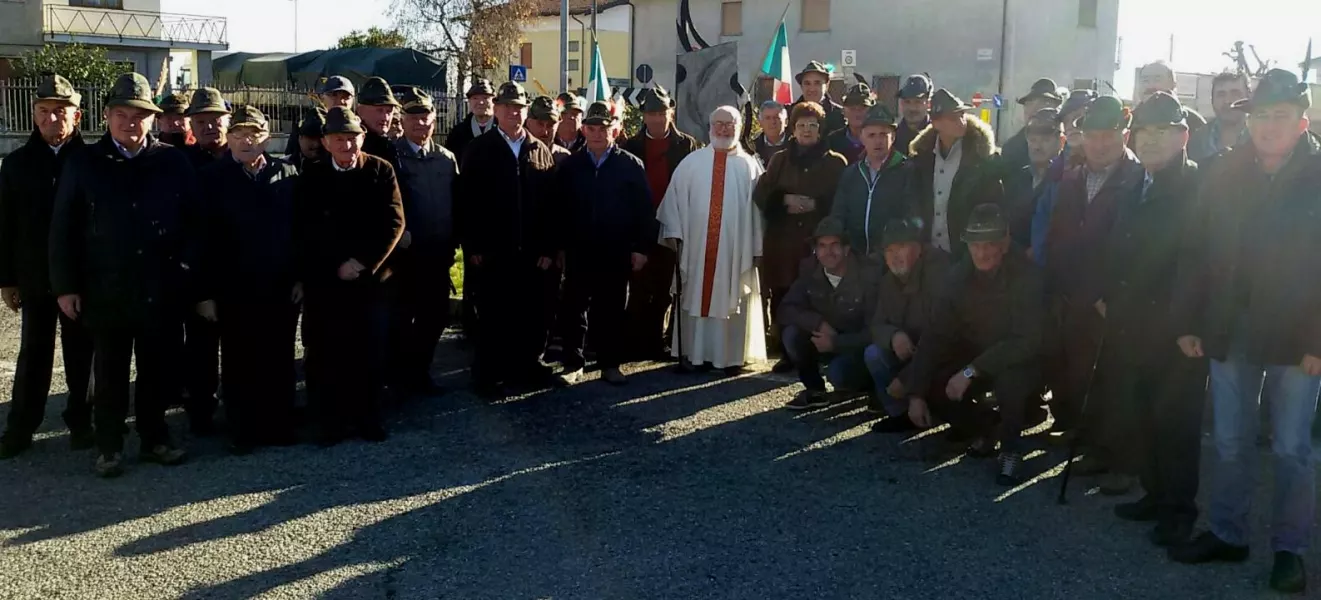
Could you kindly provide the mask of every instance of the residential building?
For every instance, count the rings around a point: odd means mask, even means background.
[[[675,29],[659,25],[680,20],[679,33],[688,26],[710,45],[737,42],[738,66],[745,86],[755,78],[782,13],[785,19],[792,65],[795,71],[811,60],[841,65],[842,50],[856,50],[856,73],[877,84],[881,98],[891,100],[902,76],[917,72],[928,72],[937,84],[968,100],[977,92],[990,102],[996,93],[1002,96],[1006,110],[991,111],[1001,136],[1006,138],[1023,124],[1022,114],[1012,100],[1026,92],[1037,78],[1051,77],[1062,87],[1092,87],[1095,81],[1112,82],[1116,69],[1118,0],[946,0],[936,3],[926,0],[791,0],[786,4],[765,0],[633,0],[637,23],[649,24],[634,33],[635,65],[649,64],[659,84],[674,86],[676,66],[675,55],[687,51]],[[695,45],[694,36],[687,35],[690,45]]]
[[[543,0],[544,7],[523,30],[522,42],[509,64],[520,64],[528,68],[527,87],[532,94],[555,95],[559,93],[560,69],[560,5],[560,0]],[[627,85],[632,71],[631,49],[634,9],[632,4],[626,0],[597,0],[597,39],[600,46],[607,74],[618,85]],[[590,79],[592,29],[591,0],[570,0],[569,19],[566,38],[568,43],[566,68],[568,89],[574,90],[585,87]],[[504,69],[499,78],[507,77],[508,70]]]
[[[106,47],[109,58],[146,75],[154,83],[161,81],[162,73],[168,73],[171,54],[191,64],[192,77],[199,81],[210,81],[211,53],[228,49],[227,22],[223,17],[185,15],[162,12],[162,0],[0,0],[0,77],[7,76],[12,66],[10,61],[28,51],[49,44],[76,43]]]

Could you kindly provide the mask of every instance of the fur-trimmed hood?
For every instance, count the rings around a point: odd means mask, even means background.
[[[979,119],[970,116],[967,121],[964,150],[982,159],[990,158],[996,151],[994,132],[990,125]],[[938,135],[933,125],[929,124],[914,138],[909,147],[909,156],[916,157],[931,155],[934,151],[937,143]]]

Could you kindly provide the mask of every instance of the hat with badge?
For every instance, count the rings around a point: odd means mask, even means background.
[[[893,129],[897,128],[898,122],[898,118],[894,112],[884,103],[878,103],[870,107],[862,124],[864,128],[869,126],[880,125],[884,125]]]
[[[1042,78],[1034,82],[1030,89],[1029,93],[1017,99],[1018,104],[1024,104],[1030,101],[1038,99],[1044,99],[1054,102],[1057,107],[1064,99],[1060,96],[1058,87],[1053,79],[1047,78]]]
[[[829,80],[830,76],[830,72],[826,68],[821,62],[813,60],[808,62],[807,64],[795,77],[796,82],[801,85],[805,76],[809,74],[819,74]]]
[[[818,223],[813,233],[812,240],[818,240],[824,237],[836,237],[840,238],[842,244],[849,244],[845,226],[843,222],[839,217],[833,216],[827,216]]]
[[[898,98],[930,98],[933,88],[932,80],[926,74],[913,74],[908,77],[902,87],[897,94]]]
[[[930,113],[933,118],[946,114],[963,113],[974,109],[974,107],[953,94],[945,88],[940,88],[933,93],[931,103]]]
[[[491,81],[484,78],[477,78],[468,89],[465,97],[470,98],[483,95],[488,96],[495,96],[495,90]]]
[[[1118,97],[1112,95],[1100,96],[1091,102],[1083,115],[1076,123],[1079,128],[1085,131],[1112,130],[1123,130],[1130,127],[1132,118],[1131,112]]]
[[[157,104],[164,114],[185,115],[189,103],[189,99],[188,95],[182,92],[175,92],[163,97]]]
[[[211,87],[202,87],[194,91],[185,114],[191,116],[207,113],[231,114],[219,90]]]
[[[1068,97],[1059,108],[1060,117],[1064,118],[1081,109],[1085,109],[1098,95],[1096,91],[1091,89],[1075,89],[1069,93]]]
[[[667,92],[662,86],[656,85],[645,93],[641,103],[641,110],[644,112],[663,112],[673,108],[674,104]]]
[[[326,114],[323,132],[326,135],[346,133],[351,134],[361,134],[365,133],[361,120],[354,112],[345,107],[334,107]]]
[[[543,95],[533,99],[529,109],[529,118],[540,121],[557,121],[560,117],[561,109],[558,102],[548,96]]]
[[[899,243],[921,243],[923,228],[920,221],[915,219],[890,219],[884,226],[881,237],[882,248]]]
[[[992,203],[984,203],[973,208],[961,239],[966,243],[985,242],[991,242],[1003,240],[1008,234],[1008,225],[999,206]]]
[[[844,96],[843,101],[843,106],[850,107],[870,107],[875,105],[875,100],[872,94],[871,88],[865,83],[860,82],[850,87]]]
[[[609,104],[603,101],[597,101],[589,105],[586,112],[583,120],[583,124],[588,125],[607,125],[612,124],[615,120],[615,116]]]
[[[246,103],[235,108],[230,126],[230,131],[243,127],[251,127],[263,132],[268,131],[268,121],[265,115],[256,107]]]
[[[494,99],[494,104],[507,104],[517,106],[529,106],[528,94],[521,84],[513,81],[508,81],[501,85]]]
[[[346,92],[351,95],[355,95],[355,89],[350,80],[343,76],[336,75],[328,77],[321,87],[318,93],[322,95],[337,92]]]
[[[364,82],[358,97],[358,104],[370,106],[400,106],[390,86],[386,80],[380,77],[371,77]]]
[[[300,122],[298,130],[298,135],[304,137],[321,138],[324,134],[324,130],[326,122],[326,113],[324,109],[318,107],[305,116]]]
[[[140,109],[159,114],[161,110],[153,101],[151,85],[143,75],[136,73],[125,73],[118,76],[113,84],[109,93],[106,98],[105,107],[123,106]]]
[[[76,107],[80,106],[81,96],[66,78],[53,72],[43,76],[37,87],[34,101],[56,101]]]
[[[587,108],[587,103],[585,98],[569,92],[563,92],[557,96],[556,100],[559,104],[562,111],[566,111],[575,110],[580,112],[585,112]]]
[[[1039,109],[1028,120],[1025,126],[1025,134],[1041,134],[1045,135],[1054,134],[1058,135],[1063,133],[1059,109],[1051,107]]]
[[[1151,95],[1132,111],[1132,127],[1135,129],[1143,127],[1177,127],[1188,128],[1184,108],[1176,97],[1165,91],[1158,91]]]
[[[1270,69],[1258,82],[1250,98],[1238,100],[1230,106],[1237,110],[1250,111],[1257,107],[1279,104],[1289,104],[1297,106],[1305,110],[1311,107],[1311,96],[1309,86],[1300,80],[1298,76],[1289,71],[1281,69]]]
[[[403,112],[410,114],[424,114],[434,112],[434,104],[431,96],[423,90],[414,86],[403,86],[401,91],[397,98],[402,105]]]

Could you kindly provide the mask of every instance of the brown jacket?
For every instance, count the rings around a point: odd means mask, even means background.
[[[793,283],[779,308],[775,321],[787,326],[794,326],[806,333],[817,330],[822,323],[828,323],[839,333],[836,343],[835,353],[861,353],[871,341],[870,323],[877,300],[879,270],[854,256],[848,256],[846,272],[837,287],[831,285],[819,263],[803,269],[802,275]]]
[[[366,267],[366,273],[372,275],[361,279],[383,281],[389,277],[390,269],[381,267],[393,251],[404,230],[404,210],[394,168],[386,160],[364,152],[360,154],[356,168],[342,172],[334,169],[332,160],[310,162],[298,180],[294,192],[294,230],[295,250],[301,254],[300,280],[311,284],[337,280],[337,270],[346,260],[355,259]]]
[[[1052,213],[1044,247],[1047,291],[1054,297],[1063,299],[1072,308],[1088,307],[1100,299],[1103,286],[1103,253],[1121,206],[1128,203],[1141,193],[1144,171],[1131,153],[1127,153],[1115,166],[1095,197],[1089,201],[1087,197],[1087,166],[1080,165],[1066,171],[1060,183],[1055,207]]]
[[[965,256],[966,250],[960,239],[973,207],[985,203],[1003,205],[1003,190],[1000,174],[999,155],[995,145],[994,134],[989,125],[969,115],[966,134],[962,141],[962,154],[947,204],[946,215],[951,253],[956,257]],[[910,147],[910,160],[914,165],[914,188],[916,195],[915,205],[924,224],[924,241],[930,242],[935,210],[934,190],[935,160],[934,153],[939,139],[934,127],[930,125],[915,138]]]
[[[882,349],[891,349],[893,336],[901,331],[907,334],[915,345],[920,343],[923,334],[930,325],[937,297],[947,279],[950,266],[950,255],[936,247],[926,246],[917,264],[913,266],[907,281],[902,281],[890,271],[881,278],[875,313],[871,321],[872,342]],[[911,362],[896,376],[910,389],[913,370]]]
[[[787,288],[795,281],[800,261],[810,253],[809,240],[821,218],[830,214],[836,186],[847,163],[844,157],[829,150],[824,140],[811,148],[803,149],[793,140],[786,144],[786,149],[773,156],[767,169],[754,188],[753,201],[761,209],[766,221],[763,250],[762,283],[769,288]],[[816,205],[812,212],[794,215],[787,212],[783,200],[786,194],[801,194],[815,199]]]

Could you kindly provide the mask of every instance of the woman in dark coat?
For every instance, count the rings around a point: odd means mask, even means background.
[[[848,162],[845,157],[828,149],[822,129],[827,115],[820,105],[812,102],[803,102],[794,106],[788,124],[793,136],[784,149],[773,156],[753,192],[753,200],[766,218],[761,278],[764,297],[769,297],[768,307],[772,316],[777,314],[780,301],[797,277],[799,264],[812,253],[808,241],[820,219],[829,214],[836,186]],[[786,358],[774,367],[778,373],[793,368]]]

